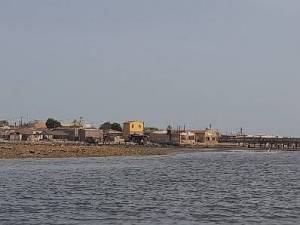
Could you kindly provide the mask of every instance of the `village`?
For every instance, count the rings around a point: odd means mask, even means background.
[[[110,122],[107,122],[98,128],[86,123],[81,120],[77,120],[67,123],[61,123],[58,121],[50,118],[46,121],[35,120],[35,121],[25,123],[21,122],[18,124],[11,125],[7,120],[0,120],[0,141],[5,142],[30,142],[34,143],[38,142],[49,143],[64,143],[85,144],[104,145],[108,144],[123,145],[129,144],[136,145],[163,145],[186,146],[205,146],[210,147],[215,146],[219,143],[220,133],[217,131],[210,128],[203,130],[188,130],[184,127],[182,130],[179,126],[175,130],[170,126],[163,130],[160,130],[156,128],[146,127],[143,121],[125,121],[122,126],[114,122],[115,126],[111,126]]]
[[[23,143],[32,144],[36,143],[41,144],[59,144],[104,146],[108,145],[127,146],[132,146],[136,145],[141,146],[162,147],[167,146],[171,147],[174,146],[196,148],[223,149],[250,148],[267,150],[274,149],[299,149],[300,145],[300,138],[275,136],[271,135],[253,135],[245,134],[241,128],[240,132],[228,135],[221,134],[218,130],[212,129],[211,124],[208,128],[201,130],[193,130],[178,126],[175,128],[169,125],[166,129],[160,129],[153,127],[146,126],[143,121],[134,120],[125,122],[121,125],[118,123],[105,122],[99,127],[86,123],[81,119],[75,119],[71,122],[60,122],[57,120],[50,118],[47,121],[37,120],[25,123],[21,121],[12,125],[6,120],[0,120],[0,143],[8,143],[21,144]]]

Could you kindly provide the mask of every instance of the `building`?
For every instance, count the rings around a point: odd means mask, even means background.
[[[66,140],[71,141],[78,141],[79,139],[79,129],[81,128],[73,128],[65,127],[61,127],[59,128],[54,129],[51,131],[57,131],[55,132],[59,131],[63,133],[60,134],[66,133],[64,134],[67,134],[67,136],[65,136]]]
[[[94,128],[86,128],[84,129],[79,129],[78,133],[79,137],[79,141],[84,142],[98,142],[103,141],[103,139],[104,135],[103,130],[98,129]]]
[[[51,141],[54,140],[67,141],[69,137],[69,134],[63,131],[57,130],[44,130],[43,133],[43,139]]]
[[[9,126],[9,124],[7,120],[0,120],[0,127],[5,127]]]
[[[9,140],[9,131],[1,130],[0,131],[0,140]]]
[[[194,131],[195,135],[195,141],[198,143],[202,143],[208,145],[214,145],[218,143],[219,141],[219,133],[217,131],[210,129],[205,129],[207,130],[198,131]]]
[[[30,122],[25,126],[28,127],[36,129],[47,129],[46,123],[43,121],[36,120],[31,122]]]
[[[10,132],[10,135],[9,140],[14,141],[39,141],[43,139],[43,132],[39,130],[37,130],[33,128],[21,128],[14,130]]]
[[[195,133],[188,131],[179,131],[165,130],[163,131],[156,131],[150,134],[149,137],[150,142],[159,144],[163,144],[182,145],[186,145],[184,144],[190,145],[195,144]]]
[[[111,143],[122,143],[124,142],[123,133],[119,131],[113,130],[109,129],[111,130],[105,130],[104,133],[104,142]]]
[[[131,136],[136,135],[134,136],[144,135],[144,122],[140,121],[126,121],[128,122],[124,122],[123,127],[123,136],[126,142],[131,140]]]

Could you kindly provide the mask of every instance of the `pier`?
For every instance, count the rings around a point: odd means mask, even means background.
[[[300,148],[300,138],[286,137],[278,137],[256,136],[249,136],[245,135],[235,136],[230,136],[224,135],[220,137],[220,142],[223,143],[227,143],[236,144],[240,147],[247,148],[271,149],[278,149],[295,150]]]

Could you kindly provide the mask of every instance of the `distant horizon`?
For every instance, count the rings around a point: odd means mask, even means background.
[[[156,127],[165,128],[170,124],[174,126],[180,125],[196,129],[202,129],[211,125],[222,132],[238,131],[242,126],[247,133],[260,133],[300,137],[300,94],[299,83],[300,31],[297,27],[300,20],[300,1],[260,0],[232,1],[191,0],[185,1],[178,0],[152,1],[143,0],[111,1],[106,0],[100,1],[65,0],[41,1],[36,0],[18,1],[2,0],[0,4],[0,76],[1,80],[0,97],[0,118],[16,121],[22,116],[26,119],[42,119],[52,117],[61,120],[71,120],[81,116],[88,122],[99,124],[109,120],[119,122],[137,119]]]

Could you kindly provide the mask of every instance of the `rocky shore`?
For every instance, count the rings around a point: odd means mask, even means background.
[[[147,155],[167,155],[175,151],[170,148],[139,146],[111,145],[95,146],[76,145],[66,144],[60,144],[22,143],[0,143],[0,159],[6,159],[29,158],[57,158],[80,157],[95,157],[118,156],[124,156]]]

